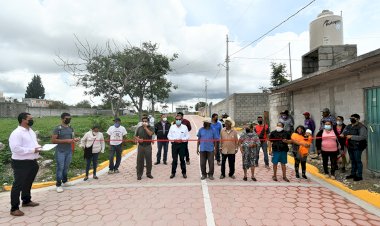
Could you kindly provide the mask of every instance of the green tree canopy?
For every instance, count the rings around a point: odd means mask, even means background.
[[[91,108],[91,105],[89,101],[88,100],[84,100],[79,102],[75,105],[75,107],[80,108]]]
[[[195,106],[195,111],[198,111],[199,109],[199,108],[207,106],[206,105],[206,103],[204,102],[198,102]]]
[[[271,65],[272,72],[271,75],[271,83],[272,87],[276,87],[288,82],[290,81],[286,78],[288,77],[286,73],[286,64],[278,63],[279,64],[272,62]]]
[[[25,98],[31,98],[44,99],[45,97],[45,89],[42,83],[41,79],[39,75],[34,75],[30,83],[28,84],[25,95]]]

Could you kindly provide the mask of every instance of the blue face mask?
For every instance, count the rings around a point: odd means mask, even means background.
[[[120,127],[120,123],[116,123],[113,125],[117,128]]]
[[[331,130],[332,129],[331,125],[326,125],[323,127],[327,130]]]
[[[178,126],[182,124],[181,120],[176,120],[176,125]]]

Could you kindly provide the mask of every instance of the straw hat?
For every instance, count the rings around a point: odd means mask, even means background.
[[[235,126],[235,122],[229,117],[225,118],[227,119],[224,119],[225,122],[228,121],[232,122],[231,123],[231,127],[234,127]]]

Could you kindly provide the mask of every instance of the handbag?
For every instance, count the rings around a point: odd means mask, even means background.
[[[96,139],[97,138],[95,138],[91,146],[90,147],[86,147],[85,145],[84,150],[84,159],[87,159],[92,157],[92,151],[94,142],[95,144]]]

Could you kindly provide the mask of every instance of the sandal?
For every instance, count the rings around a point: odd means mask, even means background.
[[[246,181],[247,181],[247,177],[244,177],[243,180]]]
[[[278,181],[276,176],[272,176],[272,178],[274,181]]]
[[[254,181],[256,181],[258,180],[254,177],[252,177],[250,178]]]
[[[283,180],[287,182],[290,182],[288,178],[287,177],[283,177]]]

